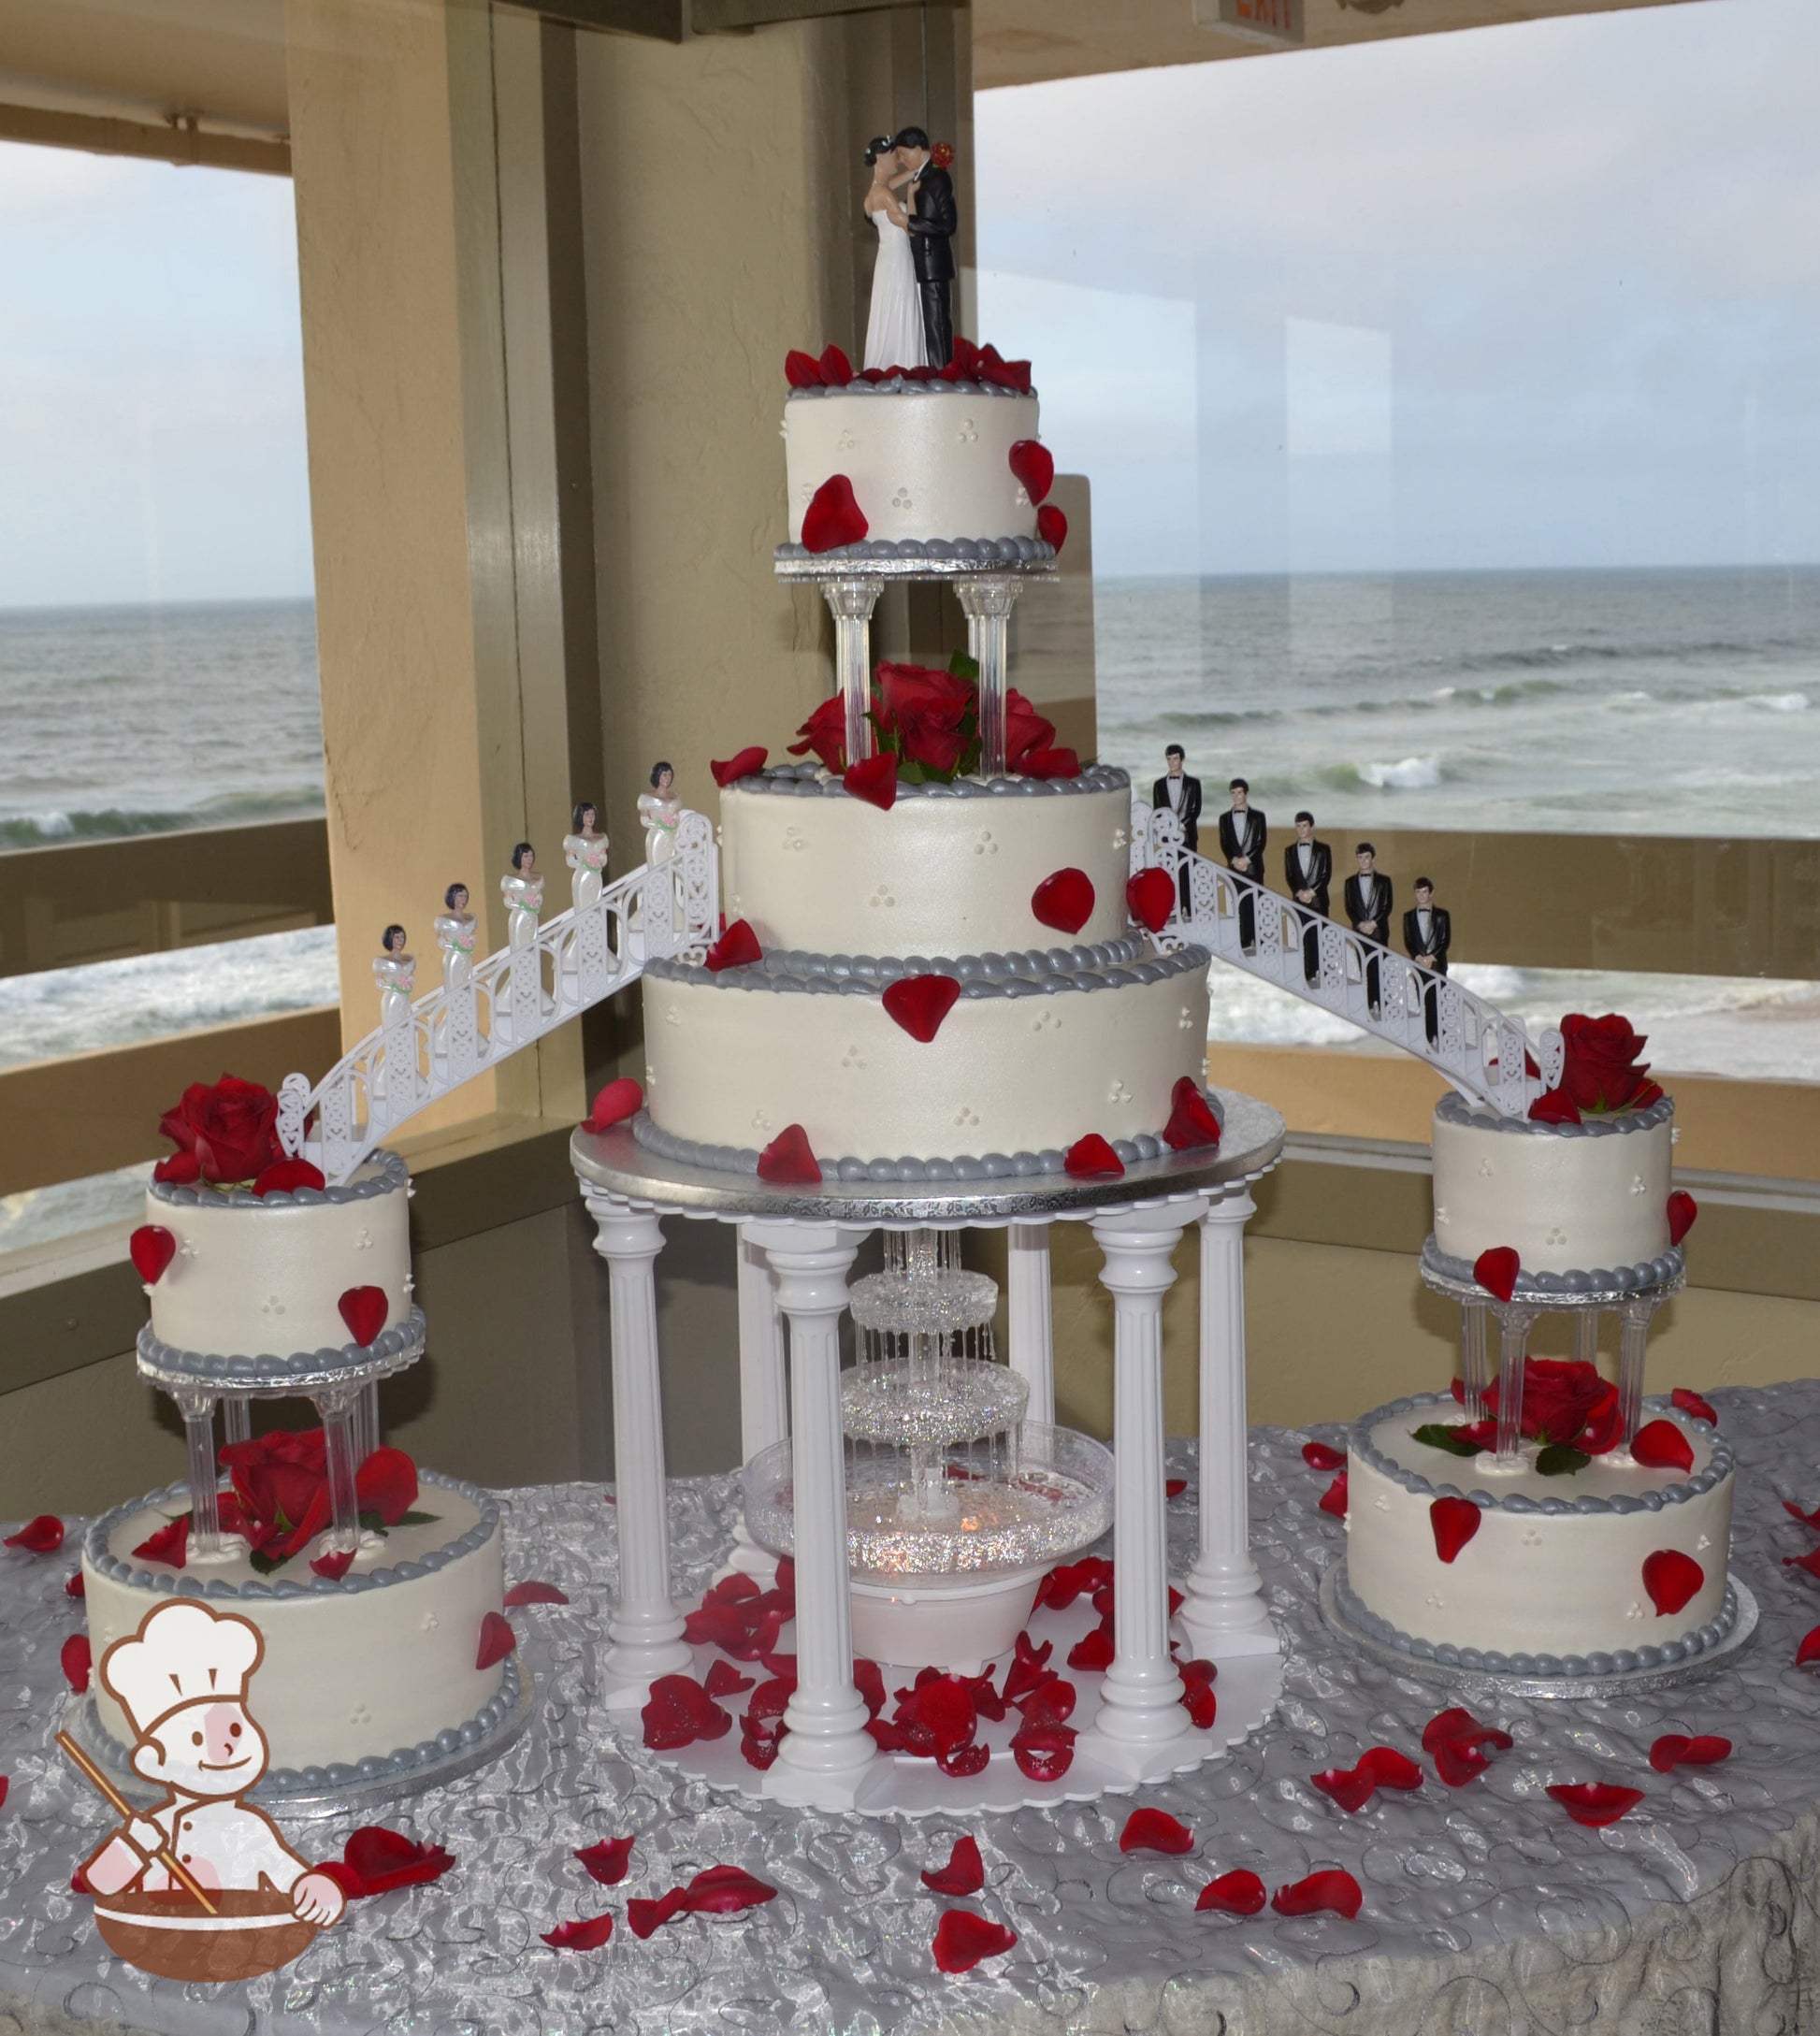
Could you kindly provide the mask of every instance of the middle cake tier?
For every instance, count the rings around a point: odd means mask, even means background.
[[[716,973],[673,959],[648,962],[643,979],[646,1108],[634,1132],[653,1150],[694,1163],[752,1171],[760,1149],[792,1123],[801,1125],[823,1170],[856,1177],[977,1178],[1062,1172],[1065,1149],[1091,1132],[1105,1137],[1125,1162],[1159,1155],[1177,1080],[1204,1083],[1209,955],[1197,946],[1162,954],[1142,935],[1091,946],[933,959],[769,953],[759,961]],[[930,1038],[919,1038],[886,1003],[890,987],[932,975],[959,986]],[[932,989],[927,1002],[939,1004],[949,992]]]

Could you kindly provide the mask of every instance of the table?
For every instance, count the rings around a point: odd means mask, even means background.
[[[1820,1590],[1780,1561],[1815,1544],[1780,1502],[1820,1503],[1820,1381],[1712,1395],[1741,1462],[1734,1566],[1763,1607],[1756,1641],[1707,1681],[1617,1705],[1505,1701],[1495,1711],[1518,1742],[1466,1789],[1386,1798],[1349,1818],[1307,1787],[1307,1776],[1380,1740],[1413,1752],[1437,1694],[1342,1649],[1320,1623],[1315,1593],[1341,1530],[1315,1509],[1328,1480],[1302,1464],[1303,1431],[1252,1431],[1251,1543],[1287,1652],[1279,1715],[1222,1762],[1089,1806],[915,1824],[721,1799],[659,1768],[600,1694],[604,1628],[618,1564],[613,1508],[595,1485],[509,1493],[508,1576],[556,1581],[574,1602],[513,1614],[542,1697],[529,1731],[496,1769],[417,1799],[393,1822],[457,1854],[442,1881],[364,1902],[289,1971],[200,1999],[116,1966],[66,1883],[101,1815],[47,1746],[61,1682],[56,1652],[77,1611],[62,1593],[70,1557],[0,1556],[0,1769],[12,1782],[0,1819],[0,2030],[121,2029],[198,2036],[406,2029],[427,2036],[821,2030],[1212,2031],[1315,2031],[1492,2036],[1591,2028],[1644,2034],[1811,2027],[1820,1985],[1820,1675],[1792,1667],[1798,1639],[1820,1620]],[[1020,1932],[1015,1951],[957,1982],[937,1975],[928,1948],[942,1906],[917,1879],[968,1827],[981,1841],[989,1887],[974,1907]],[[1192,1913],[1195,1891],[1217,1872],[1249,1865],[1273,1886],[1327,1864],[1351,1869],[1366,1889],[1360,1918],[1227,1920]],[[727,1920],[685,1919],[641,1943],[624,1928],[624,1906],[721,1860],[744,1866],[781,1890],[774,1902]],[[727,1552],[736,1487],[724,1477],[672,1484],[670,1547],[679,1583],[699,1588]],[[1649,1800],[1605,1832],[1579,1828],[1541,1792],[1552,1781],[1632,1781]],[[1134,1803],[1153,1803],[1189,1823],[1198,1842],[1187,1858],[1119,1855],[1116,1837]],[[1668,1730],[1724,1732],[1737,1746],[1725,1766],[1654,1775],[1647,1746]],[[599,1890],[568,1856],[573,1847],[634,1830],[640,1837],[626,1884]],[[1170,1469],[1192,1481],[1169,1513],[1172,1566],[1179,1571],[1197,1548],[1193,1444],[1171,1442]],[[606,1910],[623,1918],[603,1952],[558,1956],[538,1941],[556,1921]],[[309,1837],[335,1853],[346,1833],[333,1825]]]

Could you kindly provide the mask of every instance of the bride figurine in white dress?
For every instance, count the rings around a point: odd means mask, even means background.
[[[905,212],[897,193],[911,178],[888,135],[870,141],[865,156],[874,177],[864,198],[864,209],[877,229],[878,244],[871,294],[871,305],[862,366],[870,370],[925,366],[926,339]]]

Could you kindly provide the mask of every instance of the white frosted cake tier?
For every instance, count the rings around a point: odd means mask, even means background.
[[[1057,1171],[1064,1149],[1091,1132],[1106,1137],[1124,1159],[1157,1156],[1177,1079],[1204,1080],[1207,952],[1192,946],[1165,957],[1134,937],[1111,948],[1062,950],[1059,966],[1040,955],[961,957],[955,966],[970,975],[933,1039],[923,1044],[897,1023],[883,1005],[881,972],[903,967],[861,957],[792,974],[784,956],[716,975],[672,960],[648,963],[643,981],[647,1122],[636,1127],[643,1141],[670,1157],[750,1170],[758,1151],[788,1125],[801,1124],[825,1172],[835,1160],[1032,1158],[1024,1171]]]
[[[833,954],[948,955],[1113,941],[1126,932],[1132,800],[1124,772],[1098,767],[1071,781],[1010,778],[902,787],[889,812],[853,797],[812,764],[746,778],[723,790],[721,809],[725,909],[729,919],[745,918],[764,946]],[[1061,931],[1037,918],[1031,903],[1038,886],[1062,869],[1079,869],[1092,884],[1092,911],[1078,931]]]
[[[1432,1133],[1435,1240],[1441,1253],[1467,1267],[1487,1249],[1515,1249],[1524,1274],[1609,1271],[1642,1265],[1668,1252],[1673,1102],[1667,1097],[1645,1110],[1565,1127],[1477,1113],[1455,1093],[1437,1105]]]
[[[1522,1471],[1502,1473],[1490,1456],[1463,1457],[1412,1439],[1420,1425],[1458,1423],[1462,1410],[1449,1394],[1401,1400],[1365,1417],[1351,1433],[1348,1471],[1347,1546],[1340,1592],[1341,1610],[1380,1639],[1445,1665],[1546,1676],[1614,1673],[1692,1659],[1725,1638],[1737,1615],[1726,1575],[1734,1484],[1731,1450],[1717,1430],[1653,1401],[1644,1414],[1680,1425],[1692,1444],[1693,1470],[1648,1469],[1622,1455],[1596,1456],[1573,1474],[1543,1477],[1535,1466],[1536,1448],[1526,1444]],[[1668,1550],[1697,1563],[1703,1581],[1679,1610],[1659,1613],[1645,1582],[1645,1561]],[[1442,1497],[1466,1498],[1481,1507],[1480,1526],[1448,1564],[1438,1554],[1431,1508]]]
[[[281,1355],[349,1347],[354,1336],[339,1304],[349,1289],[379,1287],[387,1298],[383,1330],[404,1324],[412,1307],[408,1213],[409,1176],[402,1159],[377,1151],[344,1186],[254,1197],[249,1191],[153,1182],[147,1189],[145,1222],[169,1231],[177,1244],[173,1257],[149,1291],[152,1334],[174,1350],[213,1356]]]
[[[845,474],[868,524],[868,539],[886,541],[1036,537],[1036,507],[1008,464],[1012,444],[1039,437],[1036,396],[942,383],[911,383],[884,388],[857,383],[845,388],[795,391],[786,402],[784,427],[791,542],[801,542],[804,514],[819,487],[833,475]]]
[[[477,1668],[484,1615],[501,1612],[504,1587],[498,1509],[475,1487],[421,1473],[415,1509],[437,1516],[432,1523],[393,1527],[381,1541],[368,1536],[345,1577],[332,1582],[311,1572],[308,1551],[261,1577],[244,1556],[180,1569],[131,1552],[166,1522],[190,1509],[185,1485],[130,1503],[96,1522],[85,1539],[82,1567],[88,1629],[95,1663],[113,1641],[135,1631],[155,1604],[186,1593],[248,1619],[260,1629],[266,1649],[253,1689],[253,1710],[268,1740],[274,1780],[373,1760],[404,1770],[476,1737],[498,1721],[506,1665]],[[124,1715],[97,1680],[94,1686],[99,1723],[124,1748],[133,1742]]]

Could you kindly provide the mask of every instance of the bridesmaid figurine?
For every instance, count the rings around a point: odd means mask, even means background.
[[[651,792],[639,796],[638,808],[645,834],[646,864],[653,865],[671,859],[674,854],[681,812],[680,801],[673,788],[674,772],[669,761],[658,760],[650,771]]]
[[[597,902],[601,895],[609,845],[608,837],[598,829],[598,807],[591,801],[583,801],[574,807],[571,831],[563,840],[565,861],[573,874],[571,880],[572,906],[578,915]]]
[[[404,927],[394,922],[383,930],[381,953],[373,959],[372,968],[381,997],[381,1024],[386,1026],[402,1023],[409,1012],[414,983],[415,959],[405,951],[407,936]]]
[[[478,921],[468,910],[469,894],[467,886],[456,882],[446,888],[444,901],[445,910],[434,919],[434,930],[442,957],[443,987],[445,991],[455,990],[470,978]]]
[[[520,842],[512,852],[512,873],[500,878],[500,888],[508,914],[509,946],[515,950],[528,948],[534,944],[542,903],[543,877],[535,874],[535,852],[529,842]]]

